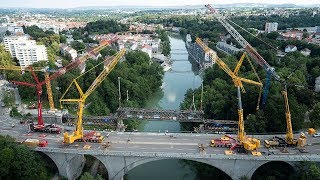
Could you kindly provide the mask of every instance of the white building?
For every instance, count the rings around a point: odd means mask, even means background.
[[[20,46],[17,50],[16,54],[18,60],[21,67],[26,67],[40,61],[48,61],[47,51],[45,46],[43,45],[27,45],[23,46]]]
[[[8,26],[7,28],[9,29],[7,29],[10,33],[15,34],[20,34],[18,33],[23,34],[24,34],[24,32],[23,27],[19,26]]]
[[[145,44],[147,45],[144,45],[141,50],[141,51],[146,52],[149,56],[151,60],[152,57],[152,46]]]
[[[293,52],[297,50],[297,47],[294,45],[287,45],[285,49],[285,51],[286,53]]]
[[[266,23],[265,28],[265,32],[268,33],[275,31],[277,31],[278,25],[278,23],[274,22],[272,23]]]
[[[74,60],[77,56],[77,51],[71,47],[70,47],[66,45],[62,45],[60,48],[60,50],[61,54],[65,56],[69,55],[71,56],[71,60]]]
[[[43,61],[48,61],[47,52],[47,51],[44,45],[37,45],[35,40],[28,40],[28,36],[6,36],[3,41],[4,41],[6,51],[10,52],[11,56],[19,61],[20,66],[25,67],[26,67],[36,62]]]
[[[28,37],[26,36],[5,36],[3,40],[5,47],[6,51],[10,52],[10,53],[13,58],[16,57],[16,52],[18,47],[26,45],[36,45],[36,42],[33,40],[28,40]]]
[[[312,51],[307,48],[305,48],[300,51],[304,56],[309,56],[311,52]]]

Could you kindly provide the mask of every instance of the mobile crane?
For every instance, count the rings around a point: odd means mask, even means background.
[[[36,83],[34,84],[26,82],[15,81],[11,81],[13,84],[18,85],[22,85],[31,87],[35,87],[38,98],[38,120],[37,124],[30,123],[30,129],[34,131],[43,132],[47,132],[60,133],[61,129],[60,127],[54,124],[49,125],[45,125],[43,120],[42,113],[42,103],[41,101],[42,87],[45,83],[47,87],[48,96],[50,107],[54,108],[53,97],[51,89],[50,81],[56,78],[77,67],[81,64],[85,62],[89,57],[90,59],[90,53],[96,53],[100,51],[111,43],[117,39],[113,39],[115,40],[105,41],[101,42],[101,44],[88,53],[65,66],[65,67],[58,69],[56,72],[49,76],[49,74],[45,72],[45,80],[41,82],[40,82],[33,69],[30,65],[29,68],[34,79]],[[53,129],[55,130],[50,130]]]
[[[65,102],[78,103],[78,107],[77,118],[76,127],[73,133],[69,135],[66,131],[64,134],[64,140],[63,142],[67,144],[71,144],[76,141],[86,141],[102,143],[104,137],[102,136],[98,133],[94,132],[90,132],[86,134],[84,134],[83,126],[82,125],[83,111],[87,97],[97,88],[108,75],[114,68],[125,53],[125,49],[122,49],[115,55],[112,61],[107,64],[107,65],[90,86],[86,92],[83,91],[77,81],[77,79],[83,76],[84,74],[81,75],[74,79],[65,92],[62,96],[60,100],[61,108],[62,106],[62,102]],[[77,99],[64,99],[65,96],[73,84],[75,85],[79,93],[79,98]],[[91,70],[94,69],[93,67]],[[89,69],[87,72],[90,71]]]
[[[284,90],[281,92],[283,96],[285,104],[286,110],[285,115],[286,113],[286,135],[284,140],[282,137],[276,136],[274,138],[267,140],[264,141],[264,143],[267,148],[271,147],[284,146],[282,147],[292,146],[296,146],[301,149],[302,148],[306,145],[307,136],[303,133],[300,133],[300,137],[297,139],[299,140],[295,139],[294,138],[292,129],[291,116],[288,99],[287,90],[287,85],[284,85]]]
[[[221,139],[213,140],[211,141],[211,145],[215,146],[215,142],[219,144],[216,146],[230,147],[230,151],[226,151],[226,154],[233,154],[233,150],[237,148],[238,152],[245,150],[246,151],[251,151],[253,155],[262,155],[258,152],[253,152],[260,147],[260,140],[254,138],[250,138],[246,137],[244,129],[243,111],[242,107],[241,94],[241,90],[245,94],[245,90],[242,83],[243,82],[250,84],[256,85],[260,87],[260,94],[262,90],[262,84],[259,77],[254,69],[252,64],[246,53],[243,54],[236,67],[234,71],[233,71],[218,57],[216,53],[207,46],[200,38],[196,38],[196,43],[203,49],[205,53],[208,53],[212,61],[213,61],[232,78],[234,84],[237,89],[238,109],[238,119],[239,117],[238,126],[238,135],[236,140],[230,136],[226,135],[225,137],[221,137]],[[247,58],[257,77],[259,81],[258,82],[244,78],[238,76],[238,72],[240,68],[245,57]],[[259,102],[260,96],[259,96],[258,100]]]
[[[204,6],[214,15],[214,16],[225,28],[230,34],[234,38],[236,39],[238,43],[242,46],[251,58],[253,58],[257,64],[259,64],[267,73],[265,85],[263,91],[262,103],[262,107],[264,107],[266,103],[269,90],[270,87],[271,75],[278,81],[282,81],[283,80],[279,78],[281,77],[276,73],[274,68],[270,66],[262,56],[253,48],[227,20],[231,21],[220,14],[220,13],[209,4]]]

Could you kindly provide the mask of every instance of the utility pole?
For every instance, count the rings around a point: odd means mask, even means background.
[[[203,97],[203,82],[202,80],[201,87],[201,93],[200,106],[200,111],[202,111],[202,107]]]
[[[126,91],[127,99],[126,98],[127,102],[129,99],[128,90]]]
[[[120,77],[118,77],[118,92],[119,100],[118,98],[119,102],[119,109],[121,106],[121,95],[120,82]]]

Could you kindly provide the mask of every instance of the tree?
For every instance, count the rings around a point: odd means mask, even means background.
[[[6,30],[5,34],[8,36],[12,35],[10,34],[12,33],[8,30]]]
[[[67,37],[64,35],[60,35],[60,43],[66,43],[67,41]]]
[[[310,120],[313,124],[314,127],[319,127],[320,125],[320,102],[319,102],[314,106],[313,111],[310,112]]]
[[[279,35],[279,33],[277,32],[270,32],[272,33],[268,33],[266,36],[267,38],[275,40]]]
[[[6,136],[0,136],[0,173],[1,171],[0,178],[3,179],[21,179],[21,178],[29,180],[34,179],[39,180],[44,179],[48,179],[48,172],[44,165],[45,164],[42,158],[36,153],[25,146],[20,144],[20,145],[15,143],[13,138]]]
[[[12,106],[14,103],[14,96],[12,92],[10,91],[11,92],[6,92],[3,99],[3,104],[4,102],[5,106]]]
[[[71,47],[75,49],[77,51],[84,51],[85,47],[85,44],[81,42],[77,41],[74,41],[71,43]]]
[[[85,172],[82,176],[81,174],[80,180],[103,180],[103,177],[102,179],[101,175],[98,174],[96,178],[92,176],[89,172]]]

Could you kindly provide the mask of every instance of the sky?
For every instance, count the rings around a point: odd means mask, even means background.
[[[70,8],[88,6],[119,6],[123,5],[128,6],[171,6],[190,5],[209,4],[207,3],[214,4],[222,4],[243,3],[261,3],[278,4],[282,4],[287,3],[301,5],[319,4],[320,2],[319,0],[271,0],[266,1],[256,0],[227,0],[229,1],[223,0],[0,0],[0,7],[26,7],[31,8],[29,7],[36,8]]]

